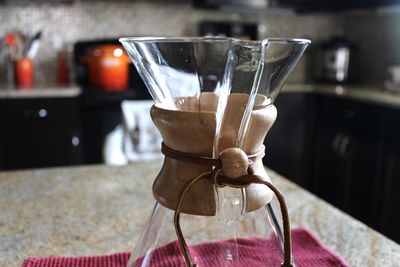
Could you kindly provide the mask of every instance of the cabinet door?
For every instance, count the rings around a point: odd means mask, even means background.
[[[345,205],[344,201],[345,197],[345,192],[343,182],[348,181],[350,176],[349,169],[346,158],[340,154],[340,147],[343,137],[346,135],[345,132],[334,127],[319,127],[316,135],[315,144],[314,181],[312,191],[328,202],[342,209]]]
[[[4,121],[4,130],[2,134],[3,164],[3,169],[14,169],[69,165],[83,163],[82,152],[80,141],[79,99],[55,99],[47,98],[45,99],[17,99],[5,100],[1,103],[8,114]]]
[[[4,143],[4,134],[6,130],[5,128],[6,122],[6,109],[4,109],[4,105],[1,105],[1,101],[0,103],[0,143],[0,170],[4,169],[5,161],[4,155],[5,153],[3,145]]]
[[[338,8],[339,6],[338,7],[337,1],[333,0],[317,1],[319,0],[279,0],[278,2],[279,6],[284,7],[293,8],[297,11],[307,11],[328,10],[334,10]]]
[[[341,153],[345,156],[349,176],[348,180],[343,182],[345,189],[345,200],[344,210],[356,218],[377,229],[378,225],[377,213],[380,204],[378,199],[379,193],[378,186],[382,162],[381,158],[383,146],[380,138],[360,132],[354,132],[349,135],[344,137],[344,140],[341,146]]]
[[[378,7],[394,5],[398,5],[400,2],[399,0],[342,0],[340,1],[343,8],[374,8]]]
[[[304,93],[283,93],[274,103],[277,108],[278,112],[277,120],[268,133],[265,140],[266,154],[264,160],[264,164],[300,185],[308,189],[310,188],[310,179],[312,168],[312,147],[314,132],[314,96]]]
[[[378,174],[380,170],[381,158],[380,160],[381,148],[380,139],[373,136],[369,136],[362,133],[350,131],[348,129],[332,127],[322,127],[317,135],[316,142],[315,177],[316,185],[314,189],[317,194],[332,204],[345,211],[356,218],[374,227],[377,226],[376,214],[378,197],[376,187]]]
[[[400,242],[400,215],[398,205],[400,202],[400,195],[399,191],[400,187],[400,144],[388,143],[386,147],[386,153],[384,163],[384,173],[383,177],[384,183],[382,193],[382,197],[383,201],[382,210],[380,218],[381,224],[381,232],[386,235],[393,239],[397,242]]]

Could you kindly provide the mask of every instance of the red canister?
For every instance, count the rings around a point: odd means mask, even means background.
[[[13,61],[14,81],[17,88],[21,90],[31,90],[33,89],[34,77],[34,69],[32,61],[30,58],[20,58]]]
[[[129,68],[129,63],[130,61],[122,46],[118,45],[100,45],[92,48],[87,56],[82,59],[88,66],[88,75],[90,87],[93,89],[108,92],[117,92],[126,91],[128,86]]]

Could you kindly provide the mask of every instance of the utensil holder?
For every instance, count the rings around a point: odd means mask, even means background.
[[[34,81],[34,68],[32,60],[29,58],[18,58],[20,59],[15,59],[13,62],[14,82],[16,87],[21,90],[31,90],[33,89]]]

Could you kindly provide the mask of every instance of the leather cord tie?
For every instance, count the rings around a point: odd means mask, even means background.
[[[190,253],[180,226],[180,213],[184,199],[188,191],[201,179],[209,179],[218,187],[223,187],[227,186],[235,188],[245,188],[252,184],[262,184],[267,186],[275,194],[280,205],[282,216],[284,235],[284,258],[281,267],[293,267],[292,258],[292,251],[290,229],[290,222],[288,210],[284,197],[276,187],[271,183],[265,180],[260,176],[255,174],[252,165],[258,160],[262,159],[264,155],[264,147],[258,152],[253,155],[247,155],[241,150],[237,148],[228,148],[221,153],[218,158],[214,158],[199,156],[192,154],[173,150],[162,143],[162,152],[165,156],[176,160],[214,167],[212,171],[204,173],[188,181],[179,192],[177,204],[175,210],[174,223],[175,229],[180,246],[184,256],[187,267],[196,267],[191,258]]]

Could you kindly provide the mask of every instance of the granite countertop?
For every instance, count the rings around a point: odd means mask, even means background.
[[[48,98],[69,97],[73,97],[77,96],[81,94],[81,88],[78,86],[72,85],[65,87],[42,87],[34,88],[31,90],[20,90],[13,88],[0,88],[0,99],[5,99],[26,98]]]
[[[161,167],[160,163],[147,163],[143,164],[132,164],[122,167],[99,166],[41,169],[35,170],[0,172],[0,267],[20,266],[24,257],[31,256],[74,256],[107,254],[132,250],[152,209],[154,202],[151,192],[151,183]],[[341,255],[353,266],[381,266],[390,267],[399,266],[400,258],[400,246],[392,241],[273,172],[269,171],[271,178],[285,195],[289,206],[293,225],[306,227],[312,230],[324,244]]]
[[[344,98],[392,107],[396,108],[400,108],[400,93],[398,94],[383,90],[383,88],[364,85],[355,85],[351,86],[319,84],[286,84],[281,92],[286,93],[314,93],[327,95]],[[82,91],[80,87],[75,85],[73,85],[66,87],[50,87],[36,88],[30,91],[21,90],[17,90],[14,88],[0,88],[0,99],[25,98],[60,97],[74,97],[80,95]]]
[[[381,105],[389,107],[400,108],[400,93],[397,94],[386,90],[380,87],[369,86],[365,85],[338,85],[316,84],[289,84],[283,87],[282,93],[315,93],[324,95],[328,95],[336,97],[349,99]]]

